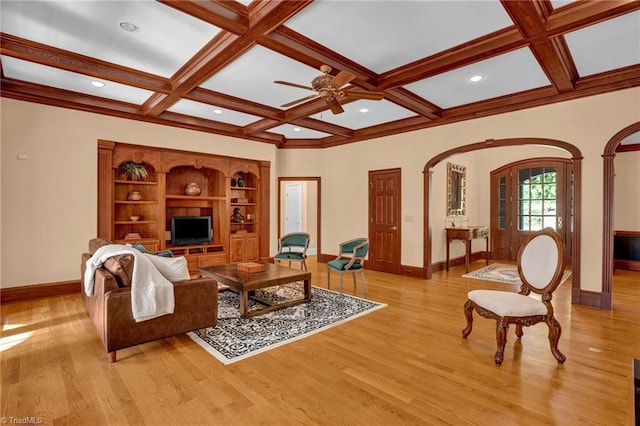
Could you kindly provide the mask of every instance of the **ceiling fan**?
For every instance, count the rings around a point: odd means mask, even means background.
[[[333,69],[327,65],[322,65],[320,68],[323,74],[314,78],[311,83],[311,87],[284,81],[274,81],[274,83],[315,91],[316,93],[280,106],[286,108],[310,99],[321,98],[325,101],[334,114],[339,114],[345,111],[337,100],[341,97],[374,100],[382,100],[385,95],[381,92],[376,92],[356,90],[349,90],[347,91],[340,89],[346,84],[355,79],[355,75],[345,71],[340,71],[335,77],[329,74]]]

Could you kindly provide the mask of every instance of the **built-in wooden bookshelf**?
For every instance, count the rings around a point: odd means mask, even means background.
[[[265,260],[269,258],[269,215],[268,202],[270,163],[266,161],[254,160],[105,141],[98,141],[98,235],[119,243],[140,243],[152,251],[170,249],[176,255],[183,255],[187,258],[190,272],[194,274],[199,267],[250,260]],[[171,220],[172,216],[211,216],[213,230],[211,243],[197,246],[176,246],[171,244]],[[127,161],[143,163],[149,172],[146,181],[125,180],[119,173],[120,165]],[[184,188],[194,182],[201,191],[196,195],[187,195]],[[239,214],[234,220],[234,211]]]

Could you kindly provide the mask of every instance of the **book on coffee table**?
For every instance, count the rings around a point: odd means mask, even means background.
[[[260,272],[262,272],[266,270],[266,266],[264,264],[255,262],[242,262],[237,264],[237,269],[240,271],[251,273]]]

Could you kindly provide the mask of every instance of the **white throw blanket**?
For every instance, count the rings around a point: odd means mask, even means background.
[[[84,281],[85,292],[88,296],[92,296],[94,291],[94,275],[97,268],[101,267],[108,258],[123,254],[130,254],[135,257],[132,275],[131,292],[132,313],[136,322],[147,320],[174,312],[175,302],[173,285],[158,269],[148,256],[131,247],[114,244],[103,246],[96,250],[93,256],[87,260]]]

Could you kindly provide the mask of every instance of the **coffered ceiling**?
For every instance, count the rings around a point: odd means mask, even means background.
[[[358,1],[189,1],[185,0],[83,1],[1,1],[1,96],[270,143],[282,148],[327,147],[633,87],[640,85],[640,1],[561,1],[557,0],[483,1],[386,1],[382,0]],[[333,77],[344,71],[355,76],[342,90],[383,92],[383,101],[337,97],[345,112],[334,114],[320,96],[289,106],[282,105],[317,93],[309,89],[273,83],[278,80],[309,87],[323,64],[330,65]]]

